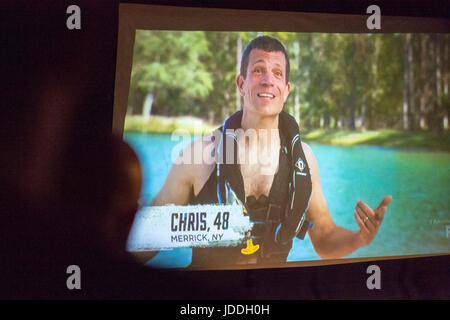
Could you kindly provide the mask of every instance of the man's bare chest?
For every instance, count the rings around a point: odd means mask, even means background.
[[[247,145],[243,152],[238,152],[238,161],[237,166],[242,176],[244,185],[245,196],[254,196],[257,198],[263,195],[269,196],[276,172],[278,171],[280,151],[280,146],[278,142],[275,146],[271,146],[271,148],[258,148],[253,145]],[[194,194],[197,195],[204,186],[209,177],[214,174],[214,165],[202,165],[202,170],[196,170],[196,174],[194,174]]]
[[[262,195],[268,196],[274,179],[274,175],[265,175],[261,174],[259,169],[255,168],[249,168],[243,165],[241,167],[241,171],[243,179],[245,192],[246,196],[254,195],[257,198]]]
[[[246,196],[254,196],[258,198],[259,196],[264,195],[268,196],[274,179],[275,174],[278,169],[279,161],[279,153],[280,147],[279,140],[275,140],[275,144],[273,145],[261,147],[261,144],[247,144],[245,148],[245,159],[240,158],[240,170],[243,178],[245,193]]]
[[[253,195],[257,198],[262,195],[269,196],[270,190],[276,173],[278,169],[278,164],[279,156],[273,156],[269,163],[261,164],[262,163],[251,164],[245,163],[240,165],[240,169],[242,176],[244,184],[245,194],[247,196]]]

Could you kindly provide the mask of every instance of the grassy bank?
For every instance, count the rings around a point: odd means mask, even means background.
[[[218,127],[218,125],[211,125],[202,119],[194,117],[166,117],[153,115],[147,120],[141,116],[126,116],[124,130],[127,131],[145,133],[171,133],[178,129],[185,130],[191,134],[208,134]]]
[[[357,145],[373,145],[396,148],[408,148],[421,149],[450,152],[450,132],[447,131],[441,134],[426,132],[406,132],[398,130],[387,129],[372,131],[365,131],[329,130],[318,129],[314,130],[306,130],[302,132],[303,141],[323,144],[327,144],[348,146]]]
[[[302,130],[302,139],[306,142],[313,143],[339,145],[345,146],[362,145],[373,145],[397,148],[408,148],[421,149],[450,152],[450,132],[447,131],[441,134],[426,132],[406,132],[398,130],[387,129],[372,131],[356,131],[324,129],[316,129],[312,130]],[[191,134],[206,134],[210,133],[215,129],[221,125],[217,124],[210,124],[202,119],[194,117],[174,117],[152,116],[147,120],[140,116],[126,116],[124,131],[148,133],[171,133],[178,129],[182,129]]]

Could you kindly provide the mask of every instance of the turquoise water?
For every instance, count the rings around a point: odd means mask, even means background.
[[[415,151],[369,146],[361,146],[347,147],[310,144],[319,165],[322,188],[332,217],[336,224],[348,229],[357,230],[357,224],[353,217],[354,207],[357,200],[363,200],[373,208],[377,206],[385,195],[393,195],[393,200],[385,215],[384,221],[376,237],[371,244],[352,253],[347,258],[437,253],[450,252],[450,240],[447,234],[446,225],[450,225],[450,201],[449,197],[450,165],[450,153]],[[155,134],[125,133],[124,138],[136,151],[143,167],[144,183],[141,202],[147,205],[161,188],[169,171],[174,147],[179,146],[181,140],[172,141],[170,135]],[[191,250],[187,248],[161,252],[148,264],[157,266],[174,267],[184,267],[189,265]],[[296,239],[287,261],[316,260],[320,258],[315,252],[308,236],[303,240]]]

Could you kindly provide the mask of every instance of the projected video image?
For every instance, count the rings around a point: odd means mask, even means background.
[[[140,204],[128,241],[128,250],[133,253],[151,253],[146,265],[168,268],[219,269],[296,266],[299,262],[338,259],[448,253],[450,245],[450,205],[448,182],[450,178],[449,92],[448,85],[450,70],[450,36],[446,34],[346,34],[320,33],[176,31],[136,30],[130,84],[123,137],[137,153],[143,167],[144,183]]]

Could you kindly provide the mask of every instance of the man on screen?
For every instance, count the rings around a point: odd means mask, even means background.
[[[230,247],[193,248],[192,267],[226,267],[244,264],[255,264],[269,266],[286,262],[294,237],[303,238],[307,231],[317,255],[323,258],[340,258],[371,242],[374,238],[383,220],[384,214],[392,198],[386,195],[377,208],[373,209],[360,200],[356,203],[354,216],[360,230],[350,231],[334,224],[322,191],[318,165],[311,148],[300,140],[298,125],[293,117],[282,111],[290,91],[289,74],[289,58],[283,45],[276,39],[266,36],[261,36],[251,41],[243,53],[240,72],[236,79],[236,85],[243,99],[243,109],[230,116],[211,138],[195,141],[179,155],[212,148],[211,158],[200,164],[175,161],[161,190],[153,201],[153,205],[175,204],[179,205],[217,203],[222,204],[239,203],[254,225],[248,237],[247,245]],[[226,158],[231,152],[233,161],[217,161]]]

